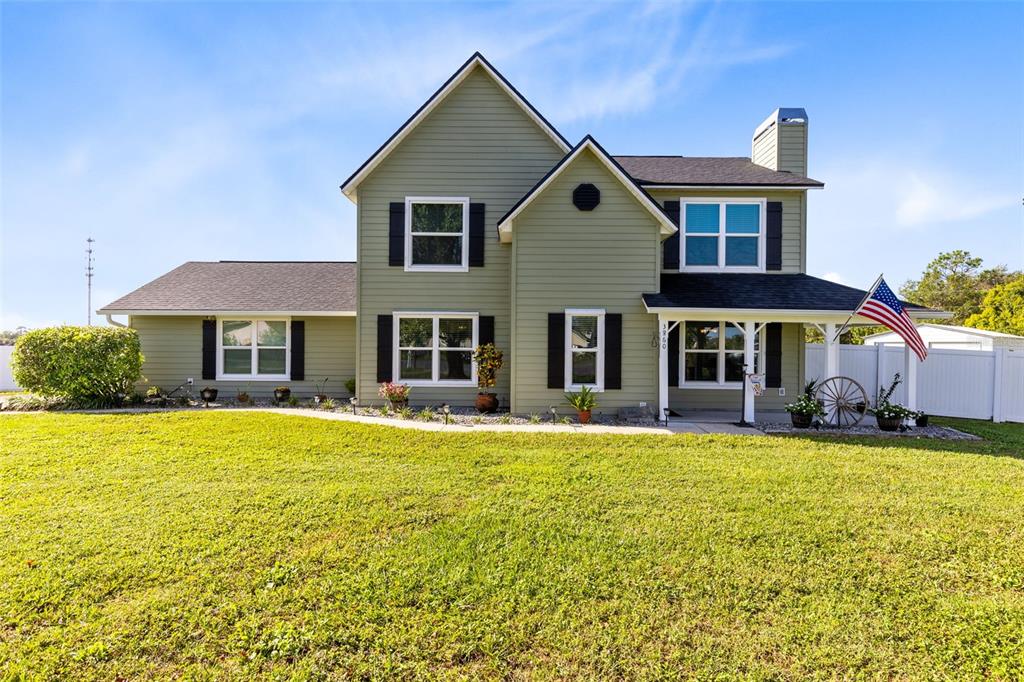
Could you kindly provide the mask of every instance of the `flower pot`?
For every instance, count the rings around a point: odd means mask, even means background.
[[[810,414],[804,414],[793,412],[791,413],[791,421],[794,428],[810,428],[814,416]]]
[[[287,401],[289,398],[291,393],[290,389],[286,388],[279,389],[275,389],[274,392],[275,401],[279,403]]]
[[[879,429],[883,431],[892,432],[897,431],[903,423],[903,417],[882,417],[876,415],[876,421]]]
[[[578,420],[580,424],[590,424],[592,414],[591,410],[579,410],[578,413]]]
[[[927,427],[928,425],[929,416],[926,414],[920,415],[915,418],[915,425],[918,427]]]
[[[478,393],[475,402],[475,406],[479,413],[491,414],[496,412],[499,406],[499,402],[495,393]]]
[[[214,402],[216,401],[218,394],[218,389],[214,388],[203,388],[200,393],[202,399],[205,403]]]
[[[328,395],[324,394],[317,394],[315,395],[314,396],[314,400],[315,404],[319,404],[327,399],[328,399]]]
[[[393,400],[389,401],[392,411],[398,411],[408,406],[408,399],[400,399],[398,400]]]

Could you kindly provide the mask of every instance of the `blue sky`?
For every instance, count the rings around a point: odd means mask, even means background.
[[[1024,4],[938,3],[507,4],[41,3],[0,3],[2,50],[0,137],[0,327],[85,322],[84,239],[97,239],[94,309],[187,260],[247,259],[354,260],[354,209],[337,187],[472,52],[479,49],[573,142],[590,132],[612,153],[743,156],[755,126],[777,106],[805,106],[810,118],[810,175],[827,183],[809,199],[809,272],[866,288],[881,270],[894,286],[915,275],[940,251],[961,248],[1012,268],[1024,268]]]

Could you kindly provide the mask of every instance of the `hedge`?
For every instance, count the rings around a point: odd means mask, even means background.
[[[143,358],[136,330],[122,327],[96,327],[60,326],[29,331],[16,340],[11,362],[14,377],[19,386],[38,395],[65,398],[74,402],[93,405],[115,405],[132,392],[134,383],[140,378]]]

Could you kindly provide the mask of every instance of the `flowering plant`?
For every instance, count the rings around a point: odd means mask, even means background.
[[[410,392],[410,385],[392,382],[385,382],[380,385],[379,390],[379,396],[391,402],[398,402],[407,400]]]
[[[916,417],[917,413],[906,408],[896,403],[891,402],[891,397],[902,380],[901,374],[896,373],[888,389],[880,390],[874,408],[869,410],[870,414],[883,419],[905,419]]]
[[[503,365],[503,353],[492,343],[488,343],[477,347],[474,352],[473,360],[477,363],[478,387],[482,389],[496,387],[496,375]]]
[[[810,395],[804,393],[795,401],[784,406],[785,410],[792,414],[811,416],[823,416],[826,412],[819,402]]]

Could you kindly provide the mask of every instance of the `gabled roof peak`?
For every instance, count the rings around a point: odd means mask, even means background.
[[[570,144],[510,82],[490,64],[481,52],[476,51],[441,86],[394,134],[341,185],[341,192],[355,203],[357,199],[356,190],[361,181],[373,171],[394,149],[409,134],[472,72],[477,68],[482,68],[498,85],[555,143],[564,153],[570,149]]]

